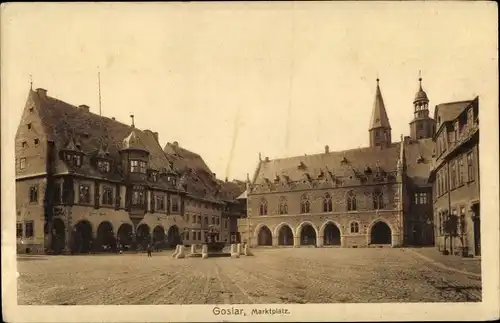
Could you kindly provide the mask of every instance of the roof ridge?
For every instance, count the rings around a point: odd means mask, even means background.
[[[381,149],[375,147],[365,146],[363,147],[353,148],[342,150],[334,151],[330,151],[327,153],[321,152],[323,153],[317,153],[304,155],[299,155],[287,157],[281,157],[270,159],[270,161],[274,161],[287,160],[294,158],[309,157],[314,157],[322,155],[328,155],[337,154],[355,151],[368,150],[372,150],[376,151]],[[391,142],[389,148],[396,147],[399,143],[400,142]]]
[[[466,100],[454,101],[448,102],[437,104],[437,106],[447,105],[461,103],[471,102],[475,100],[473,99],[470,99]]]

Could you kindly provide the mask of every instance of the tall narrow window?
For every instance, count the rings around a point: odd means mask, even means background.
[[[383,192],[379,189],[375,189],[375,190],[373,193],[373,207],[375,210],[382,209],[384,208],[383,197]]]
[[[58,204],[61,203],[62,193],[61,187],[61,183],[55,183],[54,187],[54,191],[53,195],[54,199],[54,204]]]
[[[80,167],[82,163],[82,156],[76,154],[74,155],[73,156],[73,165],[76,167]]]
[[[179,212],[179,201],[177,197],[173,196],[171,198],[171,212]]]
[[[82,203],[90,203],[90,190],[89,185],[86,185],[83,184],[79,185],[79,202]]]
[[[460,156],[458,162],[458,185],[463,185],[464,179],[464,160],[463,156]]]
[[[24,157],[19,159],[21,160],[20,161],[19,166],[20,170],[24,170],[26,167],[26,158]]]
[[[347,194],[347,210],[350,211],[355,211],[356,209],[356,197],[354,191],[349,191]]]
[[[260,204],[260,215],[267,215],[267,200],[263,199],[261,199]]]
[[[29,190],[30,199],[30,203],[34,203],[38,202],[38,185],[34,185],[36,186],[31,186]]]
[[[132,191],[132,197],[131,202],[132,206],[140,208],[143,208],[145,204],[145,199],[144,188],[141,186],[133,186]]]
[[[456,168],[456,164],[454,160],[451,165],[451,185],[450,189],[452,189],[452,190],[456,188],[457,178]]]
[[[306,194],[303,194],[301,198],[301,213],[310,213],[310,203],[308,198]]]
[[[473,156],[473,152],[469,152],[467,155],[467,164],[468,180],[469,182],[474,181],[474,171]]]
[[[109,187],[104,187],[103,190],[102,204],[105,205],[112,205],[113,203],[113,189]]]
[[[23,234],[23,224],[19,222],[17,223],[16,224],[16,237],[18,238],[22,238]]]
[[[286,198],[282,196],[279,200],[279,214],[283,215],[284,214],[288,214],[288,209],[287,202]]]
[[[207,226],[208,226],[209,223],[208,218],[206,215],[204,218],[204,225]]]
[[[34,222],[32,221],[26,221],[25,224],[25,237],[30,238],[34,236]]]
[[[325,195],[323,201],[323,211],[326,212],[332,212],[332,210],[333,208],[331,195],[329,193],[325,193]]]
[[[156,209],[160,211],[164,211],[165,209],[165,203],[164,196],[160,195],[158,195],[154,198],[156,198]]]

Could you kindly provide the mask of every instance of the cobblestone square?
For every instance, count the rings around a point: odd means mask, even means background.
[[[55,305],[188,304],[289,303],[430,302],[450,302],[481,301],[481,279],[479,274],[447,267],[419,255],[418,250],[389,248],[292,248],[270,249],[258,248],[253,250],[255,257],[227,258],[199,258],[173,259],[170,252],[154,253],[152,259],[141,253],[133,254],[65,256],[18,256],[18,304],[23,305]]]

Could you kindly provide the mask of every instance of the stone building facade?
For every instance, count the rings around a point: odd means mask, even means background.
[[[477,256],[481,255],[480,230],[480,215],[479,140],[479,97],[470,100],[437,105],[435,112],[438,128],[434,138],[436,145],[436,151],[430,180],[433,184],[434,204],[434,214],[436,226],[436,245],[439,250],[446,250],[455,254],[472,255]]]
[[[229,240],[229,224],[224,225],[223,212],[236,201],[224,195],[225,202],[218,196],[227,184],[216,179],[200,156],[182,148],[175,142],[162,149],[159,142],[158,133],[141,129],[118,122],[113,118],[102,117],[90,112],[88,106],[82,105],[77,107],[48,96],[45,89],[30,90],[15,139],[16,159],[16,196],[17,222],[16,227],[18,252],[53,253],[70,252],[74,253],[114,249],[118,246],[124,249],[146,247],[148,243],[160,247],[167,247],[177,244],[204,243],[206,230],[216,230],[220,241]]]
[[[322,246],[363,247],[374,245],[388,245],[396,247],[406,245],[433,245],[434,239],[432,196],[432,186],[428,181],[430,174],[434,147],[433,138],[436,124],[429,114],[429,101],[421,83],[413,101],[413,119],[410,124],[410,136],[403,137],[397,142],[392,141],[391,128],[378,79],[369,129],[369,147],[332,152],[326,145],[324,153],[278,159],[260,158],[253,177],[248,176],[246,193],[248,218],[238,220],[239,231],[243,240],[254,246]]]

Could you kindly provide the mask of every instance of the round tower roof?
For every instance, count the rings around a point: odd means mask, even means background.
[[[422,78],[419,78],[420,86],[419,84],[419,89],[415,96],[414,103],[421,101],[423,101],[428,102],[429,100],[426,93],[422,88],[422,86],[421,84]]]

